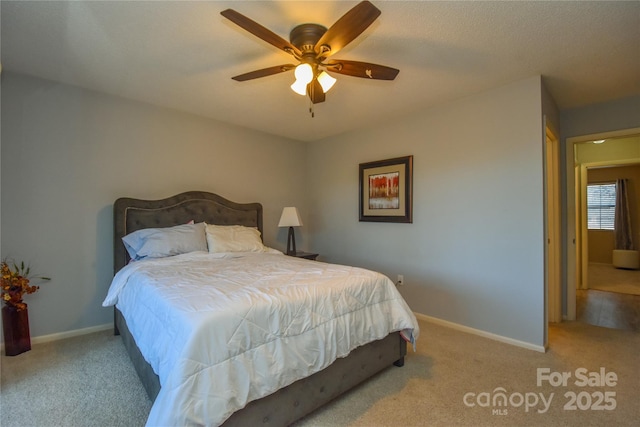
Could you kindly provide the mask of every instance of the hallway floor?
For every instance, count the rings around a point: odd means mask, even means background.
[[[640,332],[640,295],[633,295],[589,289],[590,290],[576,290],[577,299],[576,304],[577,321],[603,327]]]

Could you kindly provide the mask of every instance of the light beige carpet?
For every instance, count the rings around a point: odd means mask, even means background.
[[[410,352],[404,368],[386,370],[382,374],[303,420],[297,427],[382,426],[581,426],[636,426],[640,416],[639,394],[640,376],[640,334],[592,326],[575,322],[563,323],[549,328],[550,349],[546,354],[516,347],[421,321],[422,333],[417,353]],[[616,386],[579,386],[575,371],[584,367],[588,372],[600,372],[601,368],[616,375],[618,379]],[[537,386],[537,372],[539,368],[548,370],[551,377],[570,373],[565,385],[551,386],[548,380]],[[600,394],[607,392],[616,409],[599,411],[594,405]],[[503,391],[509,398],[506,406],[495,406],[493,398]],[[572,393],[579,397],[581,408],[571,405]],[[551,401],[545,413],[541,397]],[[534,406],[534,394],[538,396],[538,402]],[[527,398],[532,405],[526,409]]]
[[[640,270],[617,269],[610,264],[590,263],[588,267],[588,285],[589,289],[594,289],[604,291],[622,293],[634,295],[640,295]]]

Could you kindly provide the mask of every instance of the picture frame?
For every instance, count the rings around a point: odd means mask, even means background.
[[[366,222],[412,223],[413,197],[412,191],[413,183],[413,155],[359,164],[359,221]]]

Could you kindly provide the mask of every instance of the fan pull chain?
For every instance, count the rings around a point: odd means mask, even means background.
[[[315,116],[314,109],[314,105],[310,98],[309,101],[309,111],[311,115],[312,118],[316,117]]]

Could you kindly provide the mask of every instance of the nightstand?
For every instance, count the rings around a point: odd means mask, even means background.
[[[304,252],[302,251],[297,251],[296,253],[289,255],[291,256],[295,256],[295,257],[307,259],[312,260],[316,260],[319,254],[315,253]]]

